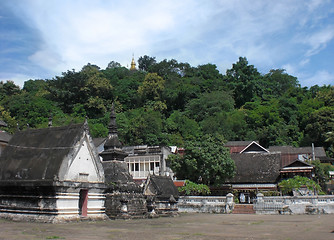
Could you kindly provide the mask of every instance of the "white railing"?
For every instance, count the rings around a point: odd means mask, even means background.
[[[178,205],[179,212],[200,212],[205,213],[203,212],[210,213],[230,213],[233,209],[234,205],[233,198],[233,194],[230,193],[226,196],[182,196],[179,198]]]
[[[257,213],[264,214],[282,214],[286,213],[293,214],[301,214],[324,213],[334,213],[334,195],[329,195],[307,196],[282,196],[266,197],[262,195],[264,194],[259,193],[254,201],[254,208]]]

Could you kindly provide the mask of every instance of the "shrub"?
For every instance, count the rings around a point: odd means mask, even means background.
[[[193,196],[193,195],[197,196],[198,195],[210,195],[211,193],[211,192],[208,186],[204,184],[197,184],[191,181],[187,180],[185,182],[185,186],[181,187],[178,188],[179,191],[181,195]]]

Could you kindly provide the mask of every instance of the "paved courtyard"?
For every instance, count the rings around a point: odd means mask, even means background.
[[[75,240],[92,239],[159,239],[164,240],[171,239],[175,240],[180,239],[278,239],[286,240],[291,239],[301,239],[305,240],[310,239],[334,239],[334,215],[275,215],[219,214],[181,214],[180,216],[172,218],[165,217],[154,219],[124,220],[117,220],[90,222],[76,222],[60,224],[47,224],[24,222],[13,222],[5,220],[0,220],[0,239],[71,239]]]

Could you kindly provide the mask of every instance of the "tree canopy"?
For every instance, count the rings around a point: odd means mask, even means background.
[[[49,79],[26,80],[22,89],[10,81],[0,83],[0,104],[3,108],[2,119],[10,122],[10,131],[15,131],[18,122],[20,130],[28,125],[33,128],[46,127],[50,114],[52,114],[54,126],[83,121],[87,115],[91,128],[93,137],[106,136],[108,120],[107,116],[112,102],[116,102],[121,141],[126,145],[144,144],[185,146],[188,141],[201,138],[206,135],[220,134],[227,140],[258,140],[263,146],[276,145],[309,146],[313,143],[317,146],[324,146],[329,156],[334,157],[333,147],[334,115],[334,86],[324,86],[300,87],[297,78],[286,73],[284,69],[273,69],[266,73],[260,73],[257,68],[249,63],[246,57],[241,57],[223,74],[216,65],[211,63],[195,66],[172,59],[157,61],[155,57],[144,55],[138,59],[139,70],[132,71],[115,61],[110,61],[105,70],[96,65],[88,63],[78,71],[73,69],[65,71],[59,76]]]
[[[235,173],[235,165],[230,156],[229,150],[223,146],[224,139],[219,135],[204,135],[202,138],[185,142],[185,153],[183,156],[179,155],[170,155],[169,161],[173,170],[180,179],[188,179],[196,183],[203,183],[207,185],[216,185],[222,183],[227,179],[233,177]]]

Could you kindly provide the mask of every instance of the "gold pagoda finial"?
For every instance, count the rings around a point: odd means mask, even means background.
[[[134,58],[134,53],[132,58],[130,70],[136,70],[136,64]]]

